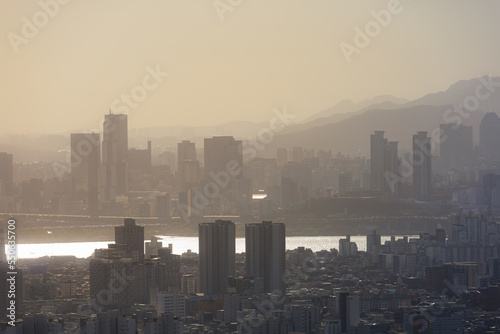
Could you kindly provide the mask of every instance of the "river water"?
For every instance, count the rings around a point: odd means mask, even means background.
[[[95,249],[102,248],[107,248],[108,244],[114,242],[108,242],[49,243],[41,244],[19,244],[17,254],[19,258],[36,258],[46,256],[51,256],[72,255],[81,258],[86,258],[92,255]],[[310,248],[314,251],[329,250],[332,248],[338,249],[339,239],[346,237],[344,236],[297,236],[286,238],[286,249],[291,250],[300,247]],[[164,248],[172,243],[174,254],[181,254],[189,249],[197,253],[198,251],[198,237],[183,237],[161,236]],[[359,250],[366,251],[366,236],[351,236],[351,241],[357,244]],[[240,253],[245,251],[245,238],[236,238],[236,252]],[[383,244],[386,240],[391,240],[389,236],[381,236]],[[396,239],[404,237],[402,236],[396,236]]]

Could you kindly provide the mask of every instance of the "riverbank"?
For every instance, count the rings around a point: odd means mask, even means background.
[[[448,220],[429,218],[412,219],[404,218],[375,218],[371,220],[360,221],[346,220],[321,221],[313,220],[290,221],[286,222],[286,236],[298,236],[307,237],[349,235],[365,236],[375,229],[380,235],[417,235],[423,232],[434,233],[437,227],[448,229]],[[23,244],[46,243],[91,242],[114,241],[114,225],[72,226],[65,227],[63,223],[61,226],[51,227],[42,227],[20,228],[16,231],[17,235],[17,242]],[[145,232],[145,239],[149,239],[153,236],[164,235],[179,237],[198,237],[198,225],[194,223],[189,224],[179,223],[149,224],[144,224]],[[244,237],[244,223],[236,223],[236,237]]]

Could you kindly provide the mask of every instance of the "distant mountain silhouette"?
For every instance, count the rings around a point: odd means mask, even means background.
[[[488,82],[491,81],[500,85],[500,77],[491,77],[491,79],[486,76],[482,77],[459,81],[453,84],[445,91],[428,94],[420,98],[407,103],[406,106],[425,105],[438,105],[459,104],[463,104],[468,96],[475,96],[478,86],[484,86],[484,82]],[[492,88],[495,90],[487,99],[480,101],[480,109],[485,111],[498,109],[500,106],[500,86]],[[491,93],[487,88],[484,87],[479,90],[479,94]]]
[[[330,150],[334,153],[341,152],[345,154],[370,156],[370,134],[377,130],[385,130],[387,139],[399,142],[400,153],[410,150],[412,135],[419,131],[426,131],[430,133],[444,122],[443,117],[444,112],[453,106],[417,106],[390,110],[378,109],[369,110],[361,114],[355,115],[339,122],[311,128],[277,136],[273,142],[267,147],[269,156],[275,155],[275,150],[279,147],[286,147],[290,148],[296,146],[307,148]],[[477,111],[464,121],[464,125],[473,125],[475,130],[484,115],[483,111]]]
[[[388,101],[379,103],[373,104],[354,111],[343,113],[339,113],[315,119],[310,121],[292,125],[287,127],[282,133],[292,133],[292,132],[304,130],[323,125],[336,123],[344,120],[356,115],[358,115],[368,110],[373,109],[381,109],[390,110],[399,108],[402,104],[398,104]],[[338,108],[335,107],[327,110],[332,110]]]
[[[388,101],[345,113],[335,114],[292,126],[285,132],[276,137],[272,144],[267,147],[269,156],[275,154],[274,150],[279,147],[290,147],[299,146],[304,148],[325,149],[355,155],[362,155],[369,156],[370,134],[376,130],[384,130],[389,140],[399,142],[400,153],[411,150],[411,137],[418,131],[426,131],[430,132],[442,123],[446,123],[456,119],[462,120],[464,124],[473,126],[475,144],[478,144],[478,129],[480,121],[487,111],[498,111],[500,107],[500,87],[484,87],[484,82],[491,81],[500,85],[500,77],[494,77],[490,79],[486,77],[460,81],[450,86],[446,91],[428,94],[418,99],[400,104]],[[463,108],[467,116],[461,116],[454,111],[453,105],[460,105],[468,101],[480,101],[476,111],[470,112]],[[358,105],[351,102],[345,101],[330,109],[353,108]],[[490,94],[487,99],[479,100],[474,97],[477,91],[481,94]]]
[[[360,102],[356,103],[349,99],[343,100],[337,103],[334,107],[327,109],[308,117],[301,123],[305,123],[321,118],[326,118],[340,114],[345,114],[358,111],[376,105],[383,103],[388,102],[395,104],[403,104],[409,101],[408,100],[396,97],[389,95],[381,95],[373,98],[364,100]]]

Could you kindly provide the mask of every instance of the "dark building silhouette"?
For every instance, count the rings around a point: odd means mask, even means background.
[[[286,148],[278,148],[277,151],[277,162],[278,166],[282,167],[284,164],[288,163],[288,152]]]
[[[90,260],[89,270],[90,276],[90,297],[93,303],[95,311],[102,311],[130,305],[132,302],[132,290],[133,286],[131,283],[133,262],[131,258],[109,257],[107,258],[94,258]]]
[[[222,294],[226,292],[228,287],[228,278],[235,276],[235,225],[230,221],[217,220],[213,223],[205,223],[199,224],[199,260],[200,282],[201,292],[208,294]]]
[[[156,198],[156,215],[158,218],[166,220],[171,218],[171,213],[170,196],[169,194],[166,194],[162,195],[157,195]]]
[[[432,161],[431,138],[427,136],[427,132],[417,132],[419,133],[413,136],[413,191],[415,199],[421,201],[427,201],[431,199],[432,195]]]
[[[483,181],[482,179],[484,194],[485,204],[489,206],[490,206],[494,205],[492,196],[494,191],[498,191],[500,187],[500,175],[495,174],[491,173],[487,173],[489,174],[483,175]]]
[[[177,144],[177,151],[178,167],[180,167],[180,164],[184,161],[197,161],[196,150],[195,144],[194,142],[186,141],[182,141],[182,142]]]
[[[359,296],[353,295],[347,292],[341,292],[337,297],[337,312],[340,319],[341,325],[341,333],[351,333],[354,328],[359,321]]]
[[[185,190],[190,187],[195,186],[199,183],[200,177],[200,168],[198,160],[197,162],[195,143],[188,141],[183,141],[180,143],[178,143],[178,151],[177,155],[178,161],[178,186],[180,191]]]
[[[399,194],[401,182],[400,177],[400,161],[398,155],[398,142],[389,142],[388,139],[384,138],[384,131],[376,131],[371,136],[370,144],[371,148],[371,191],[378,192],[384,194],[390,194],[394,196]]]
[[[127,170],[132,171],[139,172],[145,174],[150,174],[151,172],[152,159],[151,154],[151,141],[148,140],[147,149],[138,149],[134,148],[132,149],[128,149],[127,164]]]
[[[494,112],[487,112],[484,116],[480,124],[479,129],[480,146],[482,154],[484,155],[489,162],[496,162],[500,161],[500,117]]]
[[[311,194],[312,190],[312,169],[310,165],[298,163],[291,162],[284,165],[281,172],[282,178],[289,178],[297,185],[298,193],[298,200],[304,202],[310,199]]]
[[[245,242],[246,248],[245,257],[246,275],[258,278],[264,279],[264,291],[269,292],[277,291],[284,292],[285,288],[283,278],[286,269],[285,264],[286,251],[285,244],[285,225],[282,223],[273,223],[269,221],[265,221],[261,223],[253,223],[245,225]]]
[[[286,207],[298,202],[299,200],[299,194],[297,182],[296,182],[290,177],[282,177],[281,180],[281,202],[282,206]]]
[[[106,201],[114,201],[117,195],[122,195],[127,193],[127,166],[128,142],[127,115],[121,114],[110,114],[105,115],[103,127],[102,158],[102,175],[101,173],[102,187],[101,200]]]
[[[473,154],[473,133],[472,126],[465,126],[461,124],[447,123],[449,124],[440,124],[441,139],[440,146],[440,156],[443,158],[446,170],[452,170],[450,169],[461,170],[471,165]]]
[[[83,201],[87,204],[87,212],[92,216],[98,215],[99,195],[99,180],[100,158],[100,134],[96,133],[73,133],[71,136],[71,194],[76,200]]]
[[[43,206],[43,198],[44,182],[40,179],[31,178],[32,179],[21,182],[21,189],[23,204],[23,210],[26,212],[34,212],[38,213],[42,210]]]
[[[243,165],[242,142],[243,141],[237,140],[230,136],[221,136],[219,137],[205,138],[204,143],[204,159],[205,177],[208,178],[220,172],[228,172],[228,163],[232,163],[236,165],[241,169]],[[242,177],[242,172],[237,175],[233,175],[232,178]]]
[[[13,178],[13,155],[5,152],[1,152],[0,155],[0,195],[6,196],[10,196],[14,195]]]
[[[132,258],[141,262],[144,258],[144,227],[135,225],[135,219],[127,218],[124,221],[124,226],[115,226],[115,244],[119,245],[126,253],[128,257]]]

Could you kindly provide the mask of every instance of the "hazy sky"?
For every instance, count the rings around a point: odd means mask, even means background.
[[[0,95],[2,118],[0,132],[45,133],[101,129],[103,116],[114,100],[135,89],[139,94],[149,68],[171,73],[155,89],[155,80],[148,80],[148,96],[129,112],[129,127],[168,125],[209,125],[236,120],[265,121],[272,117],[272,107],[286,106],[301,119],[332,106],[342,99],[360,100],[386,94],[412,99],[430,92],[443,90],[456,81],[486,74],[500,75],[500,46],[498,42],[500,1],[422,0],[400,0],[400,13],[393,15],[390,21],[348,64],[338,45],[343,42],[354,45],[355,27],[363,28],[374,19],[369,12],[388,8],[390,1],[342,0],[240,0],[221,0],[222,3],[235,3],[233,10],[225,12],[222,21],[210,0],[73,0],[63,5],[46,20],[38,1],[18,0],[1,0],[0,5]],[[35,17],[42,26],[35,32],[23,27]],[[11,42],[14,37],[19,44],[17,53]],[[56,0],[40,0],[49,3]]]

